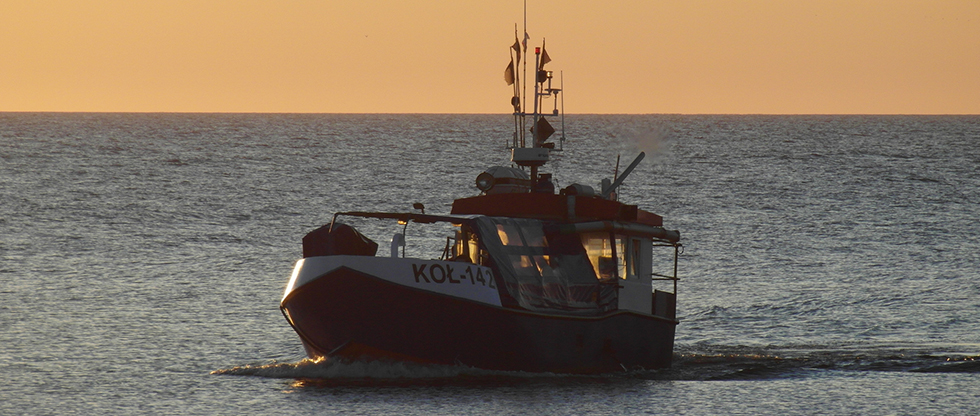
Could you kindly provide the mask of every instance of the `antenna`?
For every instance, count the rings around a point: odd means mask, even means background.
[[[544,65],[552,61],[545,49],[545,41],[543,37],[541,47],[533,47],[534,59],[531,77],[533,92],[528,92],[528,80],[527,65],[530,58],[527,48],[527,42],[530,38],[527,32],[527,1],[524,0],[524,31],[523,40],[518,41],[516,54],[518,61],[523,57],[523,68],[515,72],[524,74],[522,78],[512,72],[505,72],[505,80],[515,87],[515,96],[512,100],[515,131],[511,149],[511,161],[523,170],[529,168],[529,178],[532,189],[536,189],[539,182],[538,168],[548,162],[550,152],[557,149],[563,151],[564,133],[564,98],[558,99],[562,89],[553,87],[553,71],[544,70]],[[560,113],[562,135],[555,142],[545,143],[556,131],[545,116],[557,117]],[[553,99],[553,109],[544,114],[545,98]],[[541,181],[549,182],[549,178],[541,174]],[[507,71],[511,71],[514,67],[512,55],[512,62]],[[534,101],[528,102],[529,97]]]
[[[639,163],[645,156],[645,152],[641,152],[628,167],[624,170],[622,175],[617,178],[613,184],[606,189],[602,191],[602,197],[608,199],[609,195],[618,187],[622,184],[625,179]]]
[[[523,36],[521,39],[521,47],[524,58],[523,66],[521,69],[521,74],[526,76],[521,81],[521,108],[519,133],[520,137],[520,147],[525,147],[525,133],[527,125],[525,115],[527,106],[526,105],[527,92],[526,79],[527,72],[526,68],[528,59],[527,58],[527,43],[528,39],[527,24],[527,0],[524,0],[523,5]]]
[[[558,149],[563,151],[563,144],[566,138],[565,135],[565,122],[564,99],[563,76],[563,71],[559,71],[560,76],[559,78],[560,90],[563,92],[560,99],[561,101],[561,131],[562,133],[559,139],[560,149]]]

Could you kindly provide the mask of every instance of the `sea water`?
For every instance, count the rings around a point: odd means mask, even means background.
[[[277,307],[305,233],[329,221],[333,212],[355,210],[412,211],[412,203],[423,202],[427,213],[448,213],[454,198],[476,195],[475,176],[492,165],[508,165],[511,119],[506,115],[381,115],[0,113],[0,414],[952,414],[980,413],[980,116],[824,116],[570,115],[564,120],[565,140],[543,171],[552,172],[559,188],[575,183],[597,186],[643,150],[648,155],[618,191],[621,200],[664,216],[665,227],[682,232],[675,367],[655,372],[637,369],[591,377],[481,371],[477,369],[374,362],[311,362]]]

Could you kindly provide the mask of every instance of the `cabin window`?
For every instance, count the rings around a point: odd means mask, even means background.
[[[634,278],[639,277],[638,267],[641,247],[640,240],[623,235],[615,235],[605,232],[593,232],[581,234],[583,246],[586,250],[589,259],[597,275],[602,280],[609,280],[617,277],[621,279]]]
[[[550,255],[545,254],[534,253],[530,255],[526,254],[510,254],[509,257],[511,264],[517,274],[524,276],[531,276],[552,277],[556,276],[557,259]]]
[[[548,247],[548,243],[542,228],[540,227],[523,227],[522,229],[523,235],[526,241],[526,245],[530,247]]]
[[[480,249],[478,241],[475,234],[471,234],[466,241],[466,252],[467,256],[472,263],[479,264],[485,264],[484,260],[488,257],[485,252]]]
[[[615,286],[598,284],[594,266],[607,250],[603,250],[610,240],[609,234],[596,233],[592,255],[595,259],[590,263],[589,253],[584,248],[579,234],[563,234],[549,228],[541,220],[484,217],[477,219],[476,223],[484,237],[480,242],[494,259],[503,289],[507,291],[520,306],[532,310],[543,308],[550,310],[557,308],[589,314],[615,307],[616,291]],[[615,257],[606,254],[610,261]],[[615,270],[614,264],[610,267]]]
[[[586,261],[581,248],[577,248],[579,239],[573,235],[547,235],[541,222],[532,220],[514,220],[494,219],[494,228],[506,255],[507,262],[516,275],[523,277],[545,278],[546,283],[551,278],[568,279],[575,274],[574,280],[582,279],[581,273],[575,270]],[[595,282],[595,276],[588,279]]]
[[[543,277],[552,277],[556,276],[555,268],[557,265],[553,259],[551,255],[539,255],[533,257],[536,267],[539,273]]]
[[[595,271],[596,275],[601,280],[609,280],[617,276],[617,266],[613,254],[613,248],[611,242],[611,235],[605,232],[581,233],[582,246],[586,249],[587,256]]]
[[[513,267],[517,274],[521,276],[533,276],[537,274],[536,266],[531,256],[525,255],[515,255],[513,254],[509,256]]]
[[[470,226],[462,225],[460,229],[456,232],[453,260],[470,262],[475,264],[486,265],[488,256],[485,251],[480,248],[478,236]]]
[[[503,224],[498,223],[496,226],[497,233],[503,246],[525,246],[520,235],[520,229],[514,224],[505,223]]]

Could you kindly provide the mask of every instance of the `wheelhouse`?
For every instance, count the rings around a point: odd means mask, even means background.
[[[348,227],[339,221],[348,219],[378,238],[389,236],[390,250],[386,254],[390,257],[427,259],[470,263],[491,268],[503,306],[531,311],[580,316],[597,316],[616,311],[625,310],[674,318],[673,308],[677,277],[678,236],[659,227],[612,221],[599,221],[572,223],[528,218],[496,217],[481,215],[432,215],[409,213],[342,212],[335,215],[331,224],[311,233],[304,240],[304,257],[341,254],[377,256],[377,243],[352,228],[340,235]],[[384,220],[385,224],[367,223],[369,219]]]

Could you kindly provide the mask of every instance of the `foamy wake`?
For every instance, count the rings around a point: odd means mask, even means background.
[[[473,368],[460,365],[455,366],[382,361],[345,361],[322,359],[304,359],[295,363],[272,363],[264,365],[248,365],[212,371],[211,374],[224,375],[254,376],[272,378],[317,379],[376,379],[381,380],[453,378],[463,376],[517,375],[522,373],[498,372]]]
[[[660,380],[749,379],[786,377],[802,371],[819,370],[939,372],[980,373],[980,355],[946,354],[905,349],[815,350],[791,351],[732,347],[676,354],[672,368],[657,370],[631,369],[627,371],[588,376],[546,373],[511,372],[486,370],[459,365],[442,365],[389,361],[303,360],[293,363],[275,362],[263,365],[248,365],[212,371],[211,374],[306,380],[316,383],[375,383],[430,382],[527,381],[554,379],[572,382],[583,379],[606,378],[634,378]]]

